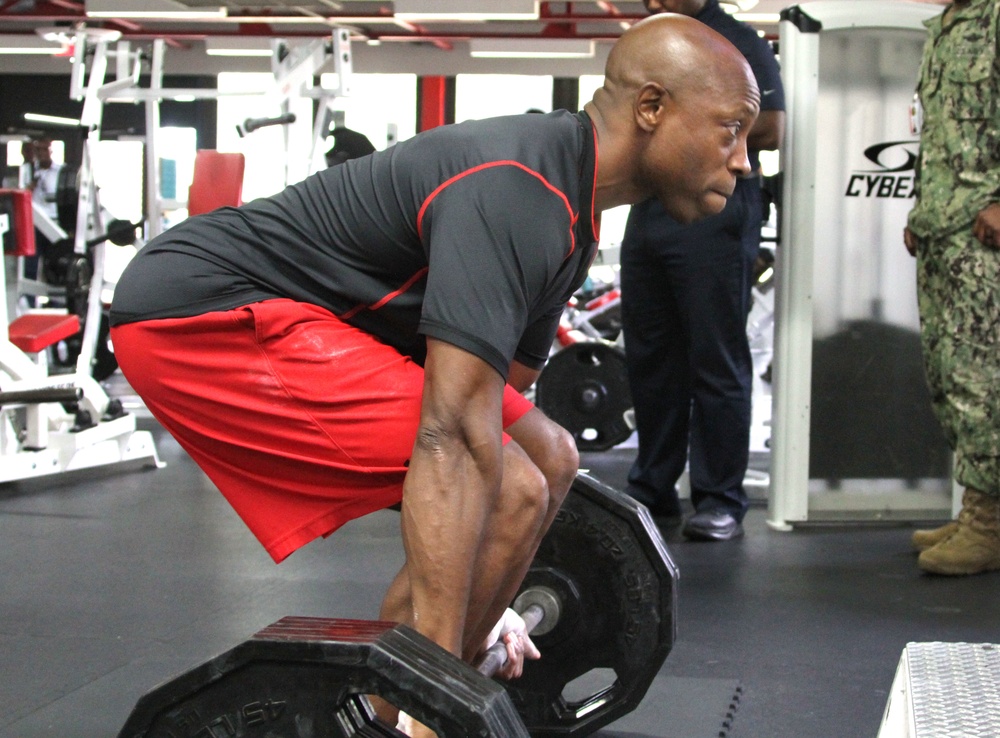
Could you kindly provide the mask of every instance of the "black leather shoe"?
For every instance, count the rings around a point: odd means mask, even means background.
[[[741,537],[744,531],[741,525],[732,514],[722,510],[712,510],[696,513],[689,518],[682,529],[682,533],[687,539],[705,541],[725,541]]]

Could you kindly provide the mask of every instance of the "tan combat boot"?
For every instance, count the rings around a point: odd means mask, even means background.
[[[916,551],[920,552],[932,547],[946,539],[958,530],[958,524],[957,520],[953,520],[935,529],[923,529],[915,530],[912,535],[911,540],[913,547]]]
[[[931,573],[946,575],[968,575],[1000,569],[1000,497],[987,495],[972,489],[966,489],[963,498],[963,506],[958,518],[957,530],[948,538],[922,552],[918,558],[919,568]]]

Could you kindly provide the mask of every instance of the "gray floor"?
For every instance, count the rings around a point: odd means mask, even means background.
[[[401,562],[396,513],[383,512],[355,522],[328,539],[311,544],[276,567],[192,462],[150,419],[140,424],[154,431],[166,469],[118,469],[0,485],[0,559],[5,572],[0,600],[0,738],[93,738],[116,735],[138,697],[157,684],[206,660],[287,614],[373,618],[384,587]],[[824,527],[779,534],[766,528],[763,507],[756,506],[748,516],[745,539],[721,544],[692,544],[665,530],[671,554],[680,569],[679,640],[638,710],[599,733],[606,736],[684,738],[778,738],[875,736],[900,654],[907,641],[999,641],[1000,574],[953,580],[919,575],[906,528]],[[583,459],[594,476],[621,487],[633,450],[617,449]]]

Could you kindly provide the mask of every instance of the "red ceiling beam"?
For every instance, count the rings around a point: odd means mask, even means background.
[[[613,3],[602,0],[597,0],[596,5],[607,13],[614,16],[622,16],[623,14]]]
[[[81,12],[85,12],[85,3],[74,0],[48,0],[48,4],[61,8],[69,10],[75,10]]]
[[[428,37],[428,32],[426,28],[418,24],[403,20],[395,21],[401,26],[414,33],[415,37],[424,38]],[[447,41],[439,39],[429,39],[429,41],[442,50],[449,51],[453,50],[453,45]]]

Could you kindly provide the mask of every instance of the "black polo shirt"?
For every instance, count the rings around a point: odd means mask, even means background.
[[[383,151],[323,170],[273,196],[187,219],[149,242],[126,269],[117,285],[111,313],[112,325],[151,319],[187,317],[281,297],[318,305],[422,362],[427,335],[452,343],[484,359],[505,376],[512,358],[536,369],[546,360],[563,307],[585,278],[598,246],[593,204],[597,151],[593,124],[585,113],[556,112],[546,115],[517,115],[435,128]]]

